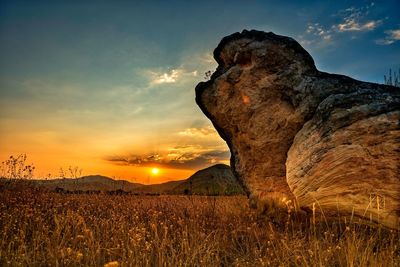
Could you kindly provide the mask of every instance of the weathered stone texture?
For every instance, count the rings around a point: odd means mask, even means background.
[[[220,135],[227,143],[231,151],[231,165],[235,173],[245,186],[254,202],[268,203],[269,208],[286,209],[287,200],[291,200],[297,209],[306,209],[316,205],[327,214],[351,214],[382,222],[389,227],[398,228],[400,213],[400,88],[358,81],[345,76],[325,73],[318,71],[311,56],[293,39],[259,31],[244,31],[224,38],[213,53],[219,65],[209,81],[199,83],[196,88],[196,101],[202,110],[212,122]]]

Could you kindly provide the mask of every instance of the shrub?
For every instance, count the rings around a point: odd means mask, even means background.
[[[35,168],[33,164],[27,164],[27,158],[26,154],[21,154],[17,156],[11,156],[6,160],[1,163],[0,170],[0,178],[15,179],[29,179],[33,178],[33,175]]]

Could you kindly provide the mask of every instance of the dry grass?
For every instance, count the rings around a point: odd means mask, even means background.
[[[195,266],[400,266],[399,232],[359,225],[321,224],[296,223],[291,220],[281,226],[274,224],[248,208],[246,197],[213,197],[147,196],[72,195],[27,191],[18,192],[0,191],[0,266]]]

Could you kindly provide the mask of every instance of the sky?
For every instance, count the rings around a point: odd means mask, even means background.
[[[35,177],[59,177],[60,168],[79,167],[84,175],[97,174],[144,183],[156,183],[187,178],[197,170],[218,163],[229,164],[230,153],[225,143],[216,133],[212,125],[195,104],[194,89],[197,83],[205,80],[205,72],[217,68],[211,52],[223,37],[244,29],[255,29],[293,37],[313,56],[318,70],[347,75],[360,80],[381,83],[390,69],[400,70],[400,4],[399,0],[379,1],[259,1],[254,0],[228,1],[39,1],[0,0],[0,161],[6,160],[11,155],[27,154],[28,162],[35,164]],[[151,169],[157,167],[161,171],[156,175],[152,174]]]

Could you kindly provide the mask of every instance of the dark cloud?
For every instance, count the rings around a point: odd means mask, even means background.
[[[166,156],[161,156],[157,154],[153,154],[144,156],[135,155],[123,156],[113,156],[106,158],[106,160],[115,164],[121,165],[142,166],[157,166],[166,168],[187,169],[198,169],[202,168],[229,160],[230,152],[226,150],[212,150],[210,151],[194,152],[178,153],[170,154]]]

